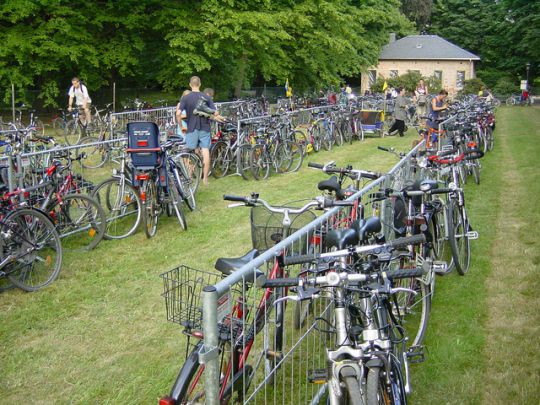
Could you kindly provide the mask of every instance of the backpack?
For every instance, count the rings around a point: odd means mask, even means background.
[[[422,106],[426,105],[427,99],[426,95],[424,94],[420,94],[418,97],[417,102],[419,106]]]

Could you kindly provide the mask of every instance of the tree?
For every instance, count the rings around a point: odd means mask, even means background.
[[[415,23],[417,30],[421,31],[426,29],[430,22],[432,9],[433,0],[401,0],[401,10],[409,19]]]

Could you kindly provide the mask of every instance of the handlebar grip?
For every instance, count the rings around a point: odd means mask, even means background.
[[[319,169],[323,169],[324,167],[324,165],[313,162],[309,162],[308,165],[308,167]]]
[[[291,287],[298,286],[299,282],[299,278],[283,278],[267,279],[264,275],[256,278],[256,285],[260,288],[270,288],[287,287]]]
[[[418,234],[408,237],[404,237],[393,240],[386,243],[386,246],[391,248],[395,248],[402,247],[410,245],[414,245],[426,242],[426,238],[424,234]]]
[[[455,190],[453,190],[449,188],[437,188],[439,189],[434,189],[429,192],[432,194],[444,194],[453,192]]]
[[[242,202],[246,203],[247,202],[247,198],[245,197],[232,195],[224,194],[223,197],[224,200],[229,201]]]
[[[386,274],[387,278],[391,280],[398,279],[410,278],[415,277],[420,277],[424,275],[425,271],[421,268],[415,268],[413,269],[399,269],[387,271]]]
[[[381,173],[371,172],[362,172],[361,175],[361,177],[373,180],[377,180],[378,178],[382,176],[382,174]]]
[[[390,152],[390,149],[386,148],[387,147],[377,146],[377,149],[388,152]]]
[[[285,265],[294,265],[299,264],[310,263],[316,260],[318,256],[311,254],[306,255],[286,256],[283,259],[284,266]]]
[[[327,199],[325,199],[324,204],[324,208],[329,208],[339,206],[354,206],[355,202],[356,201],[342,201]]]

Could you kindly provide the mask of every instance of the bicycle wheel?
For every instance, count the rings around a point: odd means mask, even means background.
[[[476,184],[479,185],[480,183],[480,169],[479,165],[480,165],[479,161],[477,159],[470,162],[471,166],[471,171],[472,173]]]
[[[289,152],[286,143],[280,143],[275,149],[274,153],[271,154],[273,158],[273,165],[277,173],[284,173],[288,171],[292,164],[292,157]]]
[[[97,201],[88,195],[80,194],[69,194],[61,198],[61,202],[57,200],[53,201],[48,207],[47,212],[51,218],[62,240],[62,246],[65,251],[87,251],[95,248],[104,237],[107,221],[107,217],[103,209]]]
[[[453,265],[452,253],[449,241],[449,235],[451,231],[449,227],[446,219],[449,215],[448,207],[444,205],[437,209],[432,219],[434,226],[433,242],[432,244],[434,255],[436,260],[446,262],[448,266],[448,271],[450,271]]]
[[[430,286],[426,281],[421,278],[410,278],[406,279],[395,280],[395,286],[413,290],[414,292],[400,292],[396,294],[396,300],[400,313],[404,318],[403,322],[411,343],[406,346],[418,346],[422,345],[427,328],[431,310],[431,300],[432,296]]]
[[[253,173],[253,177],[257,180],[264,179],[268,178],[270,170],[269,156],[265,149],[265,146],[259,144],[253,146],[251,152],[251,169]]]
[[[59,236],[54,225],[48,217],[40,211],[28,208],[22,208],[14,211],[7,215],[2,222],[1,227],[2,239],[0,243],[0,252],[2,257],[14,256],[15,260],[8,264],[2,269],[8,276],[9,281],[14,285],[26,291],[36,291],[48,285],[56,279],[60,271],[62,262],[62,248]]]
[[[468,221],[464,212],[465,208],[458,205],[457,201],[450,198],[448,212],[449,210],[448,221],[450,230],[449,237],[449,241],[452,253],[453,262],[459,274],[464,275],[469,271],[470,265],[470,241],[467,233],[469,229]]]
[[[177,186],[179,194],[182,199],[186,204],[191,212],[196,208],[195,196],[191,188],[191,180],[187,171],[185,167],[181,164],[182,165],[175,165],[169,175],[173,177],[174,181]]]
[[[295,142],[301,147],[302,153],[305,156],[307,153],[307,146],[309,142],[305,132],[304,132],[300,130],[294,130],[290,135],[288,138],[290,141]]]
[[[182,186],[173,178],[169,177],[168,182],[169,204],[172,205],[173,211],[176,215],[180,226],[182,230],[187,230],[187,223],[181,205],[183,199],[180,187]]]
[[[249,143],[239,146],[236,152],[237,159],[237,163],[238,171],[244,180],[249,180],[253,178],[253,172],[251,169],[251,151],[252,147]]]
[[[174,156],[173,160],[174,159],[177,166],[182,169],[182,173],[188,174],[187,175],[186,179],[189,179],[189,184],[188,186],[194,196],[201,181],[202,175],[202,171],[203,169],[201,160],[196,153],[190,152],[182,152]]]
[[[492,151],[494,147],[494,135],[493,130],[489,125],[486,132],[486,136],[487,148],[489,151]]]
[[[157,191],[155,181],[151,179],[141,184],[140,191],[141,196],[142,224],[147,238],[152,238],[157,233],[157,225],[159,214],[159,209],[157,205]]]
[[[141,218],[141,201],[137,190],[126,179],[116,178],[111,178],[97,185],[92,192],[91,196],[96,199],[104,210],[107,217],[107,224],[104,236],[107,239],[121,239],[129,236],[135,233],[140,222]]]
[[[510,98],[507,98],[505,102],[507,106],[511,106],[516,104],[516,100],[512,97],[508,97]]]
[[[100,140],[96,137],[84,137],[76,144],[81,146],[77,150],[76,154],[84,153],[86,154],[86,158],[80,161],[83,168],[92,169],[102,167],[105,163],[108,157],[109,151],[109,147],[106,145],[94,145],[88,146],[86,145],[98,142]]]
[[[82,137],[83,137],[83,133],[82,129],[77,120],[71,119],[65,123],[63,136],[65,141],[67,145],[73,145],[78,144]]]
[[[381,367],[374,367],[370,368],[367,374],[367,405],[407,404],[402,372],[396,360],[392,356],[388,359],[391,363],[390,375],[388,377]]]
[[[285,148],[287,153],[290,158],[290,164],[287,172],[294,172],[298,171],[302,164],[304,156],[302,152],[301,146],[295,142],[289,141],[285,141]]]
[[[224,141],[219,141],[215,144],[214,144],[211,150],[212,174],[215,178],[219,178],[223,177],[227,174],[229,167],[231,159],[231,153],[228,144]]]

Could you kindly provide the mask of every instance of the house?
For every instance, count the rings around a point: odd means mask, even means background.
[[[436,35],[412,35],[396,40],[396,36],[392,32],[389,44],[385,45],[380,54],[378,66],[371,68],[361,75],[361,89],[362,95],[375,82],[378,76],[389,78],[404,74],[408,71],[419,71],[423,76],[427,77],[435,75],[441,79],[443,87],[452,95],[463,88],[464,81],[475,77],[475,61],[481,60],[478,56],[459,47]],[[429,89],[432,93],[440,89]]]

